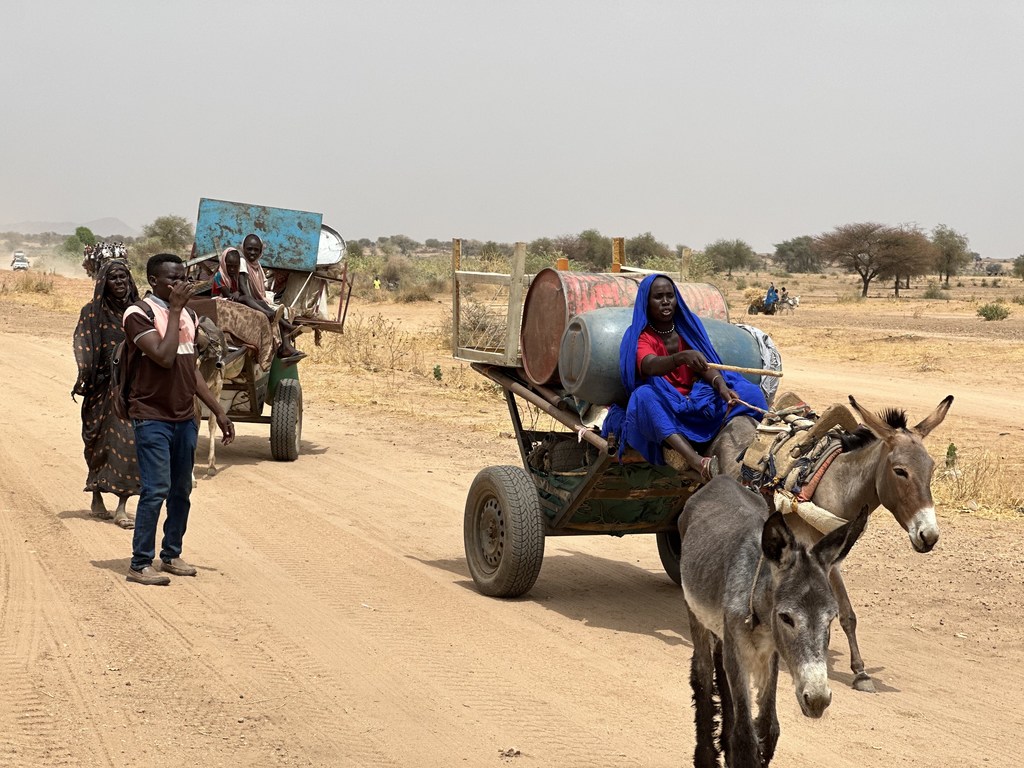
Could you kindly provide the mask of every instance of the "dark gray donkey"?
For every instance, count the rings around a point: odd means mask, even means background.
[[[833,531],[810,548],[799,542],[778,513],[771,515],[763,499],[730,478],[719,475],[689,498],[679,519],[681,576],[693,645],[691,677],[696,713],[696,747],[693,764],[698,768],[718,766],[719,747],[715,744],[716,686],[721,709],[721,749],[730,768],[758,768],[769,765],[780,733],[775,707],[779,655],[784,659],[793,678],[797,699],[805,717],[819,718],[832,700],[827,675],[827,656],[831,623],[839,611],[828,580],[828,571],[845,557],[862,532],[869,514],[866,507],[855,520]],[[755,721],[751,705],[752,687],[757,689],[758,714]]]

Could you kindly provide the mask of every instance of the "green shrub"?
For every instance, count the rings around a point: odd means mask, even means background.
[[[922,295],[924,299],[938,299],[943,298],[940,286],[933,282],[929,282],[925,290]]]
[[[978,311],[978,315],[982,317],[987,321],[1000,320],[1004,320],[1010,315],[1010,309],[1000,302],[992,302],[979,307]]]
[[[1020,305],[1024,305],[1024,295],[1015,295],[1011,300],[1015,303]]]
[[[744,290],[747,286],[746,280],[742,277],[738,277],[735,282],[736,289],[740,290]]]

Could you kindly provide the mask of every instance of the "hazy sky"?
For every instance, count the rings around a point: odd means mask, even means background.
[[[1024,155],[1024,2],[859,0],[842,2],[655,2],[431,0],[427,2],[115,0],[2,0],[0,171],[0,223],[34,220],[82,222],[111,215],[137,227],[170,212],[194,221],[200,196],[318,211],[347,238],[387,235],[515,241],[596,228],[609,237],[651,231],[660,241],[699,248],[718,238],[742,238],[760,252],[783,240],[855,221],[944,223],[968,235],[973,249],[990,258],[1011,258],[1024,251],[1022,171]]]

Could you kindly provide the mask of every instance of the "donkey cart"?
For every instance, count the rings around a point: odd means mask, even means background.
[[[677,582],[679,577],[678,547],[675,520],[689,496],[700,487],[700,482],[666,466],[654,466],[628,450],[620,464],[615,446],[584,425],[574,411],[561,408],[562,398],[551,389],[530,383],[514,368],[473,363],[472,368],[503,388],[523,466],[491,466],[479,471],[469,490],[464,516],[464,541],[468,567],[479,591],[488,596],[515,597],[527,593],[540,573],[546,536],[655,533],[664,570]],[[566,431],[540,431],[524,428],[517,397],[543,412],[565,427]]]
[[[480,471],[470,487],[464,514],[464,541],[468,568],[479,590],[488,596],[513,597],[527,593],[539,576],[546,536],[656,534],[662,564],[669,577],[679,583],[679,537],[674,524],[686,501],[702,484],[696,473],[678,472],[670,466],[650,464],[633,450],[620,451],[613,438],[605,440],[594,428],[606,404],[626,402],[618,370],[618,348],[625,328],[630,324],[637,291],[637,275],[577,273],[545,269],[532,276],[524,273],[526,246],[517,243],[509,275],[461,270],[461,241],[453,242],[453,357],[464,361],[503,390],[523,466],[491,466]],[[679,282],[678,287],[688,306],[701,316],[712,341],[726,363],[781,370],[781,362],[767,338],[763,349],[749,328],[728,324],[728,304],[715,285]],[[534,429],[544,414],[555,422],[552,430]],[[714,451],[729,438],[727,427],[708,449]],[[524,414],[530,414],[530,427],[524,426]],[[765,363],[766,353],[774,355],[772,364]]]
[[[323,331],[342,333],[352,284],[344,259],[346,245],[340,234],[322,223],[322,214],[202,198],[200,202],[196,228],[196,254],[187,264],[191,277],[200,280],[209,279],[217,269],[218,255],[226,248],[240,248],[246,235],[257,234],[266,247],[260,262],[271,271],[273,286],[268,292],[283,308],[286,317],[301,330],[313,330],[318,345]],[[220,401],[232,421],[269,424],[272,457],[278,461],[296,461],[301,447],[303,400],[297,365],[286,366],[274,355],[271,330],[256,311],[221,299],[198,297],[189,302],[198,314],[209,318],[223,337],[216,364]],[[327,287],[333,282],[341,287],[337,313],[333,318],[327,315]],[[243,321],[232,327],[232,320],[244,312],[258,316],[261,326],[256,330]],[[265,405],[271,404],[271,415],[264,415]],[[210,467],[214,460],[211,438]]]

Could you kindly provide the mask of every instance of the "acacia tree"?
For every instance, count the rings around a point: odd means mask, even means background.
[[[886,237],[888,250],[888,266],[880,276],[894,279],[894,296],[899,297],[901,279],[907,281],[905,286],[909,288],[911,278],[926,274],[934,265],[936,258],[936,247],[924,232],[912,225],[902,225],[891,229]]]
[[[720,239],[709,245],[704,250],[704,255],[711,259],[718,271],[725,270],[730,278],[733,269],[740,269],[753,263],[755,256],[753,249],[743,241],[738,239],[732,240]]]
[[[791,239],[775,245],[774,260],[781,265],[789,272],[817,273],[821,271],[821,260],[813,248],[813,240],[811,236],[806,235]]]
[[[672,252],[667,246],[656,239],[650,231],[625,240],[625,252],[628,263],[637,265],[641,265],[666,259],[672,256]]]
[[[945,276],[945,282],[948,286],[951,275],[957,274],[972,261],[972,256],[969,246],[968,238],[964,235],[943,224],[939,224],[932,230],[932,241],[935,247],[934,252],[935,267],[941,281]]]
[[[180,252],[190,246],[194,238],[194,231],[191,224],[183,216],[167,215],[158,218],[143,228],[143,234],[146,239],[158,242],[161,248],[173,252]]]
[[[862,296],[866,297],[871,283],[876,278],[894,278],[907,277],[923,274],[927,266],[926,259],[934,257],[929,248],[925,246],[921,239],[928,240],[915,226],[892,227],[875,222],[863,222],[842,225],[829,232],[816,236],[813,241],[813,249],[823,259],[860,276],[862,284]]]

